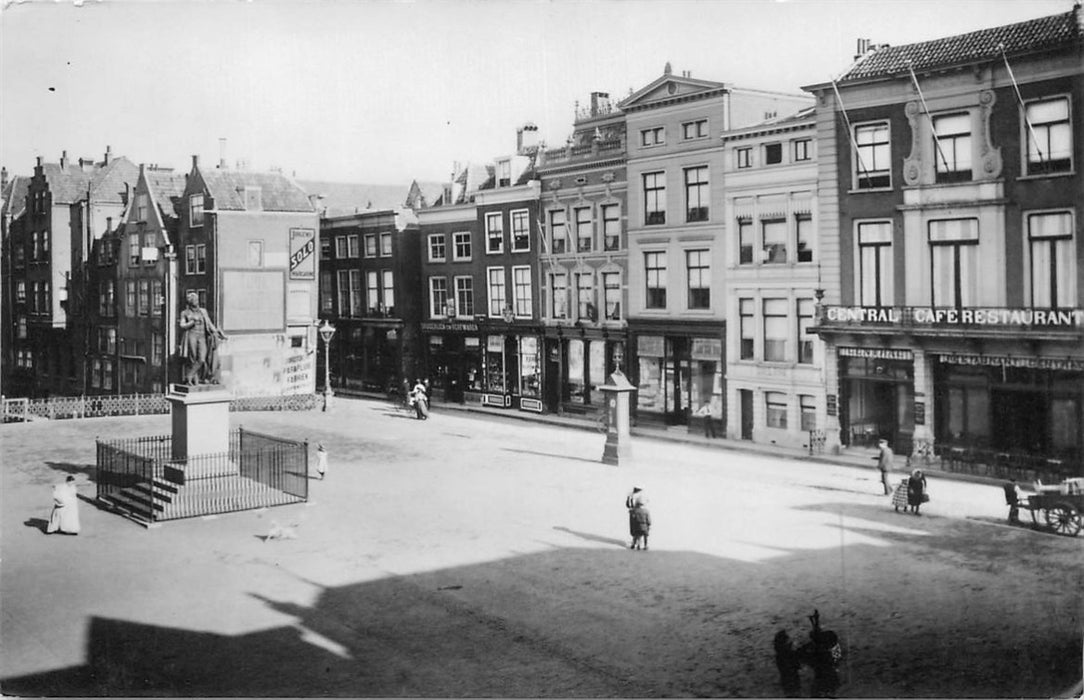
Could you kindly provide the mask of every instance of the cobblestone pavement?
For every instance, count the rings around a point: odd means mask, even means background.
[[[148,530],[82,502],[83,533],[77,537],[43,536],[51,483],[75,473],[84,497],[93,497],[94,437],[169,433],[168,415],[0,426],[1,691],[19,695],[464,696],[568,697],[779,696],[770,639],[780,627],[803,640],[813,607],[845,640],[841,695],[856,697],[1048,697],[1064,692],[1081,679],[1082,538],[1071,539],[1007,525],[999,486],[931,477],[932,500],[918,517],[893,512],[872,467],[729,450],[635,436],[632,461],[617,468],[600,464],[604,437],[593,432],[440,409],[423,423],[380,402],[338,400],[330,412],[232,414],[232,424],[325,444],[331,457],[327,479],[310,481],[309,504],[168,523]],[[629,552],[624,496],[634,484],[648,492],[654,522],[649,552]],[[264,541],[273,523],[293,528],[297,539]]]

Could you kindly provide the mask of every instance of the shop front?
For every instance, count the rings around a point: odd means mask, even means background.
[[[1084,452],[1084,359],[1065,357],[1046,357],[1023,354],[985,354],[961,352],[931,353],[935,388],[936,441],[943,449],[990,450],[998,454],[1025,454],[1073,464],[1079,463]]]
[[[672,426],[686,426],[693,430],[701,430],[703,417],[710,412],[717,422],[717,427],[725,433],[726,408],[723,373],[725,358],[723,353],[725,327],[721,324],[697,326],[690,324],[681,332],[674,328],[641,330],[634,332],[634,382],[638,388],[635,403],[635,414],[638,423]]]
[[[403,353],[402,342],[402,324],[397,321],[357,321],[344,319],[339,322],[338,334],[331,344],[333,356],[332,372],[335,376],[333,384],[344,388],[367,392],[386,393],[392,385],[397,385],[400,378]]]
[[[916,422],[914,380],[914,354],[910,348],[879,348],[838,346],[840,389],[839,414],[842,445],[866,447],[875,445],[879,439],[885,439],[897,453],[910,455]]]
[[[540,334],[533,330],[509,328],[505,323],[495,327],[475,322],[426,322],[421,327],[427,353],[426,364],[434,400],[458,403],[476,403],[492,407],[522,410],[541,413],[543,409],[542,384],[542,342]]]
[[[584,413],[601,409],[605,404],[605,395],[599,388],[616,369],[626,370],[625,360],[626,344],[623,335],[619,338],[612,337],[608,332],[594,330],[584,331],[550,327],[546,329],[545,346],[546,365],[544,374],[546,411],[557,413]]]

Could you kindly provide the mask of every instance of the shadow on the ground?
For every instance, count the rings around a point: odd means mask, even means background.
[[[602,464],[601,459],[590,459],[571,455],[545,452],[521,449],[502,447],[501,450],[508,452],[546,457],[551,458],[556,458],[566,460],[583,462],[598,465]]]
[[[30,518],[23,522],[26,527],[37,528],[44,534],[46,534],[49,520],[41,518]]]
[[[616,545],[623,548],[627,546],[627,542],[623,540],[602,536],[591,533],[576,531],[566,527],[560,526],[554,526],[553,529],[559,531],[564,532],[588,541],[595,542],[603,544]]]

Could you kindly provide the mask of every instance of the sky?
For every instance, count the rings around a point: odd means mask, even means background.
[[[12,174],[31,175],[37,155],[56,163],[61,155],[101,159],[108,144],[114,154],[187,172],[194,154],[204,166],[220,162],[261,170],[276,168],[303,180],[393,185],[447,180],[454,162],[487,162],[515,151],[517,127],[534,122],[546,144],[561,145],[571,133],[576,103],[586,104],[592,91],[608,92],[615,102],[660,77],[668,61],[675,73],[756,89],[794,93],[842,73],[852,61],[858,37],[898,46],[1069,11],[1073,0],[13,0],[0,0],[0,162]]]

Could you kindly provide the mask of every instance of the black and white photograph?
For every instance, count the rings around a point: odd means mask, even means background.
[[[7,697],[842,698],[1081,698],[1084,679],[1084,6],[1072,0],[0,0],[0,693]]]

